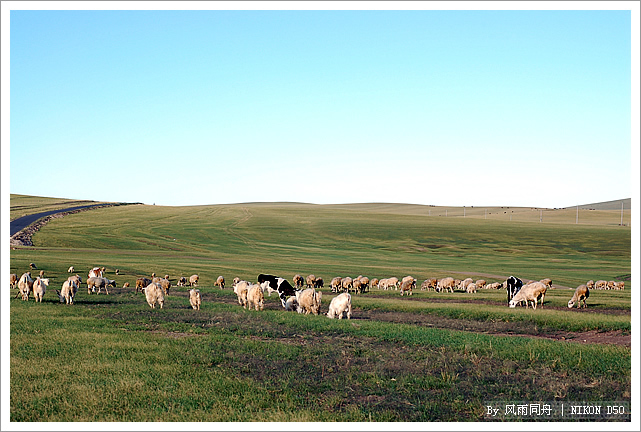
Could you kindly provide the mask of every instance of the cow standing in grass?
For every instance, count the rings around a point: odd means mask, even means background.
[[[295,296],[297,291],[286,279],[276,276],[265,274],[260,274],[258,277],[258,282],[261,286],[263,290],[269,290],[269,289],[277,291],[283,307],[285,308],[287,300],[290,296]]]
[[[523,282],[519,278],[512,276],[510,276],[507,280],[506,282],[507,288],[508,303],[512,300],[514,296],[518,293],[523,286]]]

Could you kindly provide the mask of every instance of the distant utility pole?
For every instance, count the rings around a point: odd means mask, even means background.
[[[621,214],[621,221],[620,225],[623,226],[623,216],[624,208],[624,204],[622,201]]]
[[[577,204],[576,220],[576,224],[578,224],[579,214],[579,207]]]

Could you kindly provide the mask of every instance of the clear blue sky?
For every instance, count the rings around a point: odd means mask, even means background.
[[[316,203],[395,202],[442,205],[500,205],[558,207],[631,197],[634,172],[631,139],[631,11],[178,11],[12,11],[10,18],[10,193],[83,199],[187,205],[266,201],[296,201]]]

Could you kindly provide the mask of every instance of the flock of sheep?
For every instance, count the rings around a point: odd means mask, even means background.
[[[312,274],[304,278],[297,273],[293,278],[293,287],[285,279],[267,275],[259,275],[259,283],[252,283],[237,277],[232,282],[233,289],[237,296],[239,305],[249,309],[264,310],[264,292],[272,293],[277,290],[285,310],[318,315],[320,311],[322,292],[317,290],[324,287],[323,279]],[[479,289],[507,289],[509,307],[513,308],[523,302],[527,308],[531,304],[535,310],[538,303],[542,305],[547,289],[552,287],[552,281],[548,278],[523,284],[520,279],[510,276],[507,281],[490,283],[481,279],[475,281],[471,278],[458,280],[451,277],[426,279],[420,286],[421,290],[448,291],[453,293],[455,288],[473,294]],[[351,297],[350,291],[359,294],[374,288],[386,290],[400,290],[400,295],[412,295],[412,290],[416,288],[417,280],[411,276],[406,276],[400,280],[396,277],[380,279],[360,275],[356,278],[346,277],[334,277],[330,282],[331,293],[340,293],[332,299],[327,313],[327,317],[343,319],[344,314],[349,320],[352,314]],[[152,273],[152,278],[141,277],[136,280],[135,291],[144,293],[148,304],[153,308],[157,305],[162,308],[171,287],[168,274],[161,278]],[[44,277],[44,271],[41,271],[34,281],[29,270],[18,279],[16,274],[10,274],[11,287],[19,289],[16,297],[21,296],[26,302],[32,292],[36,302],[41,302],[49,284],[49,279]],[[621,290],[625,288],[624,282],[607,281],[601,280],[595,282],[591,280],[577,288],[568,303],[568,307],[587,307],[586,301],[591,289],[612,289]],[[104,277],[106,269],[102,267],[94,267],[88,273],[87,286],[88,294],[94,293],[98,294],[104,289],[108,295],[108,287],[116,287],[116,281]],[[64,281],[60,290],[56,290],[61,303],[73,304],[75,296],[82,282],[82,277],[76,274],[69,277]],[[189,294],[190,306],[199,311],[203,298],[198,287],[199,276],[195,274],[188,278],[180,277],[176,285],[190,287]],[[219,276],[213,285],[225,289],[225,280],[223,276]],[[76,272],[73,266],[68,269],[69,274]],[[36,269],[36,264],[30,263],[31,271]],[[124,282],[123,288],[129,287],[129,282]],[[116,275],[121,273],[116,269]]]

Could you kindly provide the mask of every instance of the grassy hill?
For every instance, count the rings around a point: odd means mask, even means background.
[[[540,219],[543,209],[502,208],[470,209],[386,204],[318,205],[294,203],[257,203],[247,204],[175,207],[139,205],[101,208],[53,219],[33,236],[34,247],[17,247],[10,252],[10,271],[21,275],[33,261],[51,281],[42,304],[15,298],[15,292],[5,292],[10,325],[10,420],[14,422],[246,422],[249,429],[259,422],[370,422],[487,421],[486,405],[495,401],[622,401],[628,413],[631,396],[631,291],[637,289],[627,281],[625,291],[592,291],[587,309],[567,309],[573,288],[589,279],[628,280],[631,272],[631,229],[612,221],[610,211],[581,211],[581,223],[575,224],[576,209],[549,211]],[[326,287],[333,276],[401,277],[412,274],[419,282],[428,277],[482,278],[492,283],[513,274],[526,279],[552,278],[555,288],[548,290],[544,308],[507,308],[505,290],[479,290],[477,294],[416,291],[402,298],[396,290],[378,290],[352,295],[353,315],[350,321],[284,311],[275,295],[265,297],[265,311],[243,310],[229,286],[235,276],[252,281],[263,272],[285,276],[314,274],[325,279],[321,311],[325,313],[334,294]],[[83,284],[73,305],[61,304],[55,292],[67,277],[70,264],[84,277],[92,266],[106,266],[106,276],[118,284],[108,295],[89,294]],[[173,286],[162,309],[148,307],[143,294],[133,292],[136,277],[168,274]],[[178,277],[199,273],[203,304],[200,311],[190,307],[186,288],[176,287]],[[219,274],[227,279],[227,289],[212,286]]]
[[[531,279],[549,277],[562,285],[572,287],[589,279],[617,277],[630,274],[630,230],[610,221],[609,211],[581,213],[579,225],[575,223],[576,211],[547,211],[540,222],[542,210],[518,208],[492,209],[486,216],[477,209],[464,209],[421,206],[381,204],[323,205],[286,203],[260,203],[227,205],[175,207],[138,205],[93,210],[52,221],[33,237],[34,248],[12,251],[12,271],[23,271],[24,265],[35,260],[58,260],[55,271],[64,271],[72,264],[80,268],[98,265],[125,270],[131,275],[168,274],[176,276],[197,273],[214,280],[219,274],[252,278],[262,272],[283,274],[290,278],[297,273],[315,273],[329,281],[333,276],[366,274],[376,278],[411,274],[418,279],[447,276],[462,277],[468,274],[491,275],[498,279],[514,274]]]

